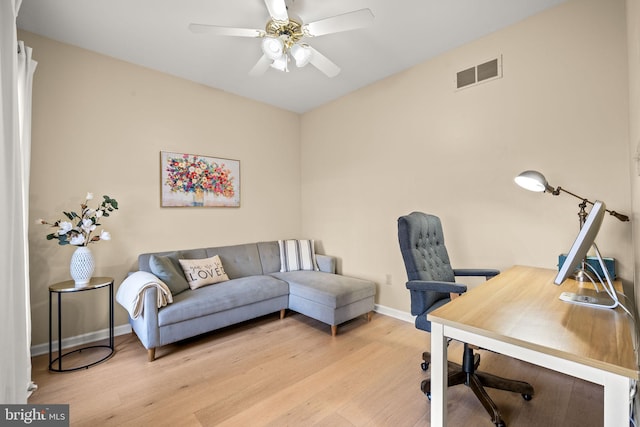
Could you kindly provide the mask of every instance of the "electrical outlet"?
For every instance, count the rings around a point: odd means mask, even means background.
[[[385,284],[390,286],[391,284],[392,286],[392,275],[390,274],[386,274],[386,280]]]

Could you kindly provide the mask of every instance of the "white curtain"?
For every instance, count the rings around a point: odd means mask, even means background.
[[[3,246],[0,257],[0,339],[2,348],[0,352],[0,402],[6,404],[24,404],[34,386],[31,381],[31,327],[28,255],[28,209],[31,132],[31,86],[36,64],[31,58],[31,49],[17,40],[16,17],[22,0],[0,0],[0,137],[1,141],[0,176],[0,223],[3,229],[1,242]]]

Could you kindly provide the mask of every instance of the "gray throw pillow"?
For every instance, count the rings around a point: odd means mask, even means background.
[[[186,290],[190,289],[189,284],[185,277],[182,269],[178,261],[178,253],[173,253],[166,256],[160,256],[152,255],[149,260],[149,265],[152,273],[155,275],[167,285],[171,291],[172,295],[176,295]]]

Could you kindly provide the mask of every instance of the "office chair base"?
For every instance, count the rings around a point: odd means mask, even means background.
[[[423,371],[427,371],[431,361],[431,357],[429,352],[423,352],[422,356],[423,362],[421,363],[421,367]],[[459,371],[463,370],[462,365],[452,362],[448,361],[448,371],[451,372]],[[480,361],[480,354],[474,354],[474,370],[478,368]]]
[[[467,379],[466,374],[463,369],[462,365],[458,364],[454,362],[448,361],[448,379],[447,384],[449,388],[456,385],[465,384]],[[430,384],[430,379],[428,380],[423,380],[421,383],[421,389],[424,394],[431,400]],[[474,369],[478,368],[480,361],[480,355],[474,353]],[[425,354],[429,354],[426,351]],[[477,373],[478,375],[481,373]]]
[[[421,364],[421,368],[423,371],[427,371],[429,367],[431,358],[430,353],[431,352],[423,352],[422,357],[423,362]],[[447,347],[449,344],[452,340],[453,339],[449,338],[447,340]],[[460,367],[460,364],[456,366]]]
[[[465,343],[465,351],[463,359],[463,366],[452,362],[448,362],[448,387],[463,384],[469,387],[492,418],[492,422],[498,427],[506,427],[506,424],[502,418],[496,405],[486,391],[484,387],[519,393],[525,401],[530,401],[534,393],[533,387],[526,382],[508,379],[484,372],[476,372],[480,362],[480,354],[475,354]],[[423,380],[421,383],[421,390],[431,401],[431,385],[430,380]]]
[[[430,353],[428,352],[423,352],[422,357],[423,361],[421,364],[421,368],[423,371],[427,371],[430,364]]]

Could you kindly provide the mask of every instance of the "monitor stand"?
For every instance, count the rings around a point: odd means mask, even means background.
[[[568,292],[564,292],[560,295],[559,299],[563,301],[568,302],[584,305],[592,306],[602,308],[615,308],[619,303],[607,296],[597,297],[585,295],[581,295],[574,293]]]
[[[561,293],[559,299],[563,301],[583,305],[600,308],[614,308],[620,305],[617,294],[612,282],[607,268],[606,267],[595,242],[592,246],[594,248],[597,258],[605,276],[606,282],[596,273],[598,280],[602,285],[605,291],[602,295],[592,296],[566,292]],[[591,278],[589,274],[583,271],[584,275],[591,279],[597,292],[599,293],[596,281]]]

